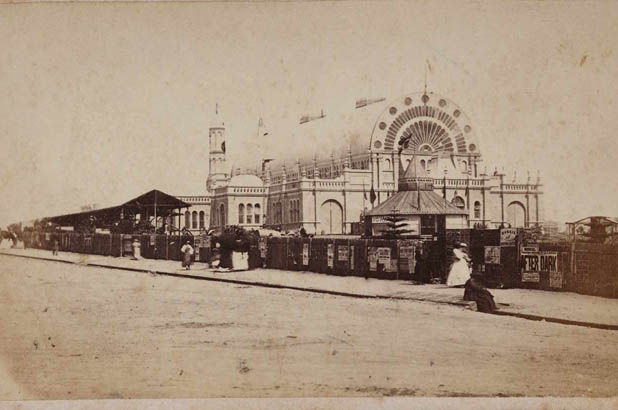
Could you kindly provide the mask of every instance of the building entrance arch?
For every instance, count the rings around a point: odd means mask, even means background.
[[[326,201],[321,205],[319,215],[318,234],[343,234],[343,208],[339,202],[331,199]]]
[[[521,228],[526,227],[527,224],[525,207],[522,203],[517,201],[513,201],[507,206],[506,211],[506,221],[511,227],[516,228]]]

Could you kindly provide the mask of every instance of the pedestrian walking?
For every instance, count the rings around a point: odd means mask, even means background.
[[[183,253],[182,268],[183,266],[186,270],[190,270],[190,268],[192,256],[194,254],[194,250],[189,241],[186,241],[184,245],[181,248],[181,252]]]

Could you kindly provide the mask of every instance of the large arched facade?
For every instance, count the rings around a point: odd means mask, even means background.
[[[468,225],[495,228],[505,225],[528,226],[543,222],[541,199],[543,193],[539,175],[535,181],[528,176],[526,181],[512,180],[492,164],[484,166],[476,127],[460,107],[449,99],[432,92],[417,92],[388,101],[381,98],[352,105],[349,112],[317,117],[290,129],[290,135],[301,136],[302,140],[329,141],[346,140],[346,148],[333,149],[328,142],[316,146],[318,151],[314,157],[285,158],[285,156],[264,162],[254,184],[245,174],[224,178],[212,194],[212,213],[213,227],[234,223],[260,225],[286,232],[302,228],[308,233],[322,234],[362,233],[362,216],[398,191],[400,177],[408,165],[413,166],[427,178],[432,178],[434,192],[468,212]],[[222,152],[217,149],[210,152],[214,159],[221,157]],[[220,205],[225,203],[225,212],[221,212]]]
[[[322,203],[318,215],[319,220],[318,227],[318,233],[331,234],[342,234],[344,226],[343,221],[343,208],[339,202],[333,199],[329,199]]]

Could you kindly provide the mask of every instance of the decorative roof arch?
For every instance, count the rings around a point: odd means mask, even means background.
[[[460,154],[481,156],[476,134],[467,115],[462,111],[460,107],[448,99],[432,92],[428,93],[417,92],[403,97],[391,102],[382,112],[375,123],[370,141],[370,150],[376,152],[393,151],[398,149],[398,142],[402,136],[411,136],[407,151]]]

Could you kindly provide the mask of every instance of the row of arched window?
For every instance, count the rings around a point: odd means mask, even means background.
[[[238,204],[238,224],[260,224],[261,216],[260,218],[261,213],[261,209],[260,204],[253,204],[255,205],[249,204]]]
[[[480,201],[475,201],[473,205],[474,214],[474,218],[476,219],[480,219],[481,217],[481,205]],[[451,202],[451,203],[461,209],[465,209],[465,203],[462,197],[456,196],[456,198],[455,196]]]
[[[272,216],[273,214],[273,223],[278,224],[279,224],[283,223],[282,218],[283,220],[282,203],[280,202],[274,202],[273,205]]]
[[[201,229],[205,228],[205,212],[203,211],[198,212],[194,211],[192,212],[186,211],[184,215],[185,229]],[[199,217],[199,223],[197,222]]]
[[[300,210],[300,202],[297,198],[296,200],[291,200],[290,203],[290,208],[289,212],[290,216],[290,222],[299,222],[301,213]]]

